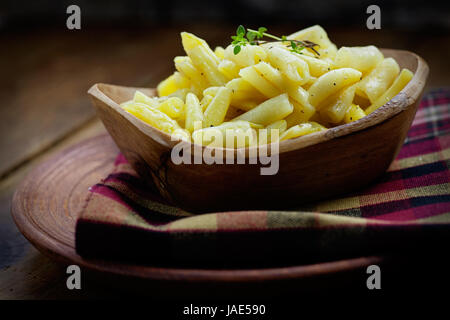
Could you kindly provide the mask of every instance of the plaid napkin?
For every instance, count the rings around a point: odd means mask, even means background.
[[[195,215],[173,206],[161,199],[154,186],[148,184],[139,178],[121,154],[117,156],[113,172],[102,181],[90,188],[90,194],[77,222],[76,231],[76,250],[83,257],[92,258],[130,260],[154,264],[197,264],[203,266],[255,265],[259,266],[320,261],[353,256],[436,248],[450,241],[450,89],[438,89],[427,94],[423,99],[407,138],[398,156],[384,176],[369,188],[342,198],[329,200],[288,211],[247,211],[214,213]]]

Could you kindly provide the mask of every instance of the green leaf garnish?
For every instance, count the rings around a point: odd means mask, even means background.
[[[245,34],[245,30],[244,26],[240,25],[239,25],[237,29],[236,33],[238,36],[242,36],[242,38]]]
[[[241,50],[242,46],[249,45],[259,45],[263,43],[267,43],[268,41],[260,40],[264,38],[264,37],[272,39],[272,42],[280,42],[289,47],[289,51],[301,54],[304,48],[309,48],[313,51],[318,55],[321,55],[313,48],[319,45],[307,40],[304,41],[288,39],[284,34],[280,37],[267,33],[267,28],[263,27],[259,27],[258,30],[248,29],[241,25],[239,25],[236,31],[236,35],[231,36],[234,54],[237,55]]]
[[[258,31],[261,35],[268,30],[266,29],[268,28],[263,27],[259,27],[258,30]]]
[[[246,35],[248,40],[251,42],[254,41],[254,40],[257,35],[255,33],[248,31]]]

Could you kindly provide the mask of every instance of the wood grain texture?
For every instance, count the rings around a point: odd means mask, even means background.
[[[65,287],[66,275],[65,266],[57,264],[52,260],[44,256],[27,241],[17,228],[11,215],[11,201],[15,190],[19,184],[33,168],[57,153],[85,139],[106,132],[99,119],[87,124],[63,141],[55,144],[51,149],[28,162],[0,181],[0,291],[0,299],[78,299],[82,297],[117,297],[117,294],[110,294],[94,283],[87,283],[88,291],[80,292],[70,291]]]
[[[129,278],[159,281],[180,282],[208,282],[227,283],[232,282],[285,281],[291,279],[307,278],[359,270],[375,262],[380,263],[383,259],[379,257],[365,257],[310,265],[282,267],[262,269],[241,269],[231,270],[166,268],[140,265],[133,265],[102,261],[86,260],[76,254],[74,236],[76,217],[85,202],[88,192],[88,187],[103,178],[112,168],[118,150],[108,134],[89,140],[64,151],[40,165],[29,174],[15,193],[12,206],[12,212],[14,219],[20,230],[30,242],[45,254],[64,263],[75,263],[83,268],[106,274]]]
[[[258,164],[250,164],[248,159],[249,149],[246,149],[246,164],[221,165],[215,164],[175,164],[171,161],[171,150],[179,141],[172,141],[169,135],[149,125],[123,110],[119,104],[131,98],[136,88],[131,88],[101,84],[95,85],[89,90],[98,114],[111,136],[139,175],[154,182],[163,197],[177,205],[191,211],[206,212],[223,210],[262,209],[287,207],[330,197],[356,190],[368,184],[385,172],[402,146],[420,101],[428,74],[427,64],[419,57],[411,52],[385,49],[384,54],[388,57],[394,57],[402,68],[407,68],[415,72],[413,79],[398,95],[371,114],[355,122],[297,138],[283,141],[279,145],[279,172],[275,175],[260,175],[260,168],[265,166]],[[182,142],[190,149],[194,152],[193,143]],[[259,152],[268,146],[258,146]],[[223,148],[218,148],[219,152],[223,152]],[[202,152],[207,148],[203,146]],[[232,150],[236,156],[237,151]]]

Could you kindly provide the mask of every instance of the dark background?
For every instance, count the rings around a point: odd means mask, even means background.
[[[365,8],[372,4],[379,5],[382,9],[382,17],[383,27],[406,29],[412,31],[435,29],[444,32],[450,29],[449,6],[449,1],[397,0],[387,0],[381,1],[329,0],[325,1],[315,0],[290,1],[286,0],[230,0],[226,1],[176,0],[151,1],[139,0],[122,1],[118,0],[39,1],[31,1],[3,0],[0,6],[0,21],[2,29],[22,28],[30,26],[40,27],[44,26],[57,26],[64,23],[65,17],[61,14],[69,4],[78,4],[82,9],[84,26],[110,26],[121,27],[125,25],[142,26],[157,23],[165,25],[169,24],[198,22],[213,23],[261,23],[265,24],[294,23],[300,26],[315,24],[326,24],[326,27],[343,26],[361,27],[365,25]]]

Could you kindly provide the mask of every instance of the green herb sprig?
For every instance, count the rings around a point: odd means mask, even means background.
[[[299,54],[303,54],[302,51],[305,48],[309,48],[314,51],[318,56],[319,54],[314,47],[319,45],[310,41],[306,40],[297,40],[287,39],[287,37],[283,35],[280,37],[267,33],[267,28],[263,27],[259,27],[258,30],[250,29],[246,28],[240,24],[236,31],[236,35],[231,36],[234,54],[237,55],[241,51],[241,47],[247,45],[258,45],[269,42],[281,42],[289,46],[291,52],[294,52]],[[262,40],[264,37],[272,39],[271,41]]]

